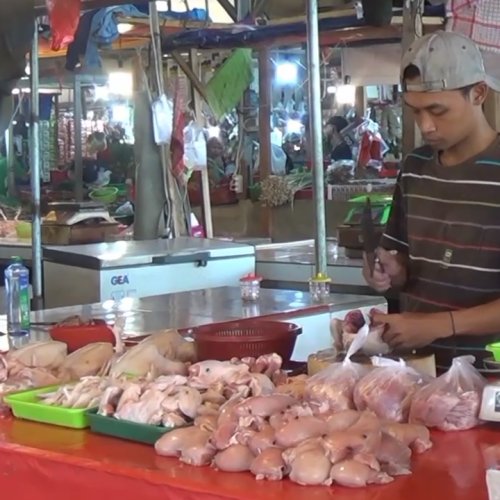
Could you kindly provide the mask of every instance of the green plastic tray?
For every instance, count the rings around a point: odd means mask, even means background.
[[[60,386],[53,386],[12,394],[4,397],[4,401],[10,406],[15,417],[28,420],[55,425],[77,429],[83,429],[89,427],[90,423],[86,413],[87,409],[73,409],[57,406],[53,406],[41,403],[37,396],[49,392],[55,391]]]
[[[92,432],[146,444],[152,445],[166,433],[175,429],[169,428],[151,425],[142,424],[116,419],[112,417],[108,417],[97,414],[97,409],[87,410],[87,415],[90,422],[90,427]]]

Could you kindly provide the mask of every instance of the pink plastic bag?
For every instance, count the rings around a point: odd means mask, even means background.
[[[49,16],[52,33],[52,42],[51,47],[53,51],[58,51],[64,48],[72,42],[79,24],[81,8],[81,0],[46,0],[46,4]]]
[[[331,412],[336,412],[350,409],[354,409],[353,392],[358,381],[368,372],[368,368],[360,364],[352,362],[350,358],[361,348],[369,332],[369,327],[365,324],[360,330],[356,338],[352,343],[343,362],[335,363],[309,378],[306,384],[305,391],[305,398],[314,406],[318,408],[314,413],[321,414]]]
[[[417,392],[413,399],[410,412],[410,423],[422,424],[431,428],[436,428],[444,431],[463,430],[471,429],[480,423],[478,416],[481,404],[482,392],[487,382],[473,366],[475,360],[474,356],[462,356],[454,359],[449,370],[422,389]]]
[[[413,395],[422,387],[429,382],[429,378],[406,365],[403,360],[397,361],[389,359],[373,357],[372,362],[376,367],[359,381],[354,391],[354,402],[358,410],[370,410],[380,418],[386,420],[403,423],[407,422]]]

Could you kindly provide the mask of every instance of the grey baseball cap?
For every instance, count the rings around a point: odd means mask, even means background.
[[[431,92],[449,90],[454,90],[478,83],[483,82],[496,91],[500,91],[500,80],[487,76],[482,55],[477,45],[469,38],[461,34],[453,32],[437,31],[416,39],[403,56],[401,67],[401,78],[404,91]],[[416,84],[406,84],[403,80],[404,70],[411,65],[415,66],[420,70],[421,82]]]

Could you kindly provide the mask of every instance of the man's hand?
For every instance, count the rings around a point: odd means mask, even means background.
[[[380,293],[384,293],[392,287],[402,287],[406,281],[406,267],[403,256],[395,252],[386,250],[382,248],[378,248],[376,252],[377,258],[373,274],[371,274],[365,253],[363,256],[364,261],[363,274],[365,281],[376,291]]]
[[[424,347],[441,338],[449,337],[453,335],[453,328],[449,314],[448,312],[427,314],[423,313],[413,313],[391,314],[375,313],[372,317],[373,323],[378,325],[385,324],[386,326],[382,338],[392,349],[415,348]]]

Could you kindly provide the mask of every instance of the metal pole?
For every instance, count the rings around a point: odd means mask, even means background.
[[[81,82],[79,76],[77,75],[74,82],[74,152],[74,163],[75,167],[74,174],[74,189],[76,201],[83,201],[83,170],[82,147],[82,91]]]
[[[318,15],[318,0],[307,0],[307,41],[309,84],[309,115],[310,139],[312,146],[312,155],[314,179],[314,192],[316,231],[315,238],[316,272],[327,275],[327,256],[326,223],[324,193],[324,180],[323,157],[321,99],[320,62]]]
[[[14,198],[16,195],[15,172],[15,160],[13,123],[14,117],[5,133],[5,138],[7,158],[7,190],[8,196]]]
[[[41,184],[40,177],[40,155],[39,132],[39,72],[38,49],[38,24],[36,20],[34,26],[35,31],[30,59],[31,99],[30,128],[30,168],[32,199],[32,271],[33,305],[35,310],[43,308],[42,264],[41,220],[40,199]]]

